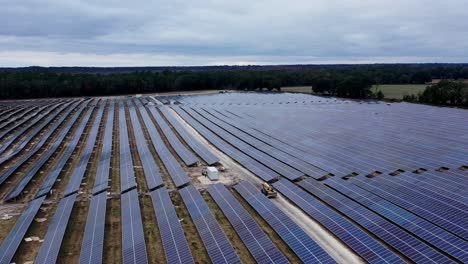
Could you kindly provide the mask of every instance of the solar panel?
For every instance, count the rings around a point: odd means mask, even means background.
[[[120,148],[119,153],[120,171],[121,191],[122,193],[136,187],[137,184],[135,178],[135,174],[134,174],[132,157],[130,149],[129,137],[127,127],[125,110],[123,101],[121,100],[119,103],[119,144]]]
[[[149,148],[147,143],[140,123],[134,106],[129,102],[129,109],[131,120],[136,142],[138,154],[142,163],[145,176],[149,190],[152,190],[164,184],[159,169]]]
[[[184,162],[188,166],[194,165],[198,162],[198,158],[183,145],[162,117],[157,111],[154,107],[148,107],[152,115],[160,128],[172,147],[178,155]]]
[[[77,194],[75,193],[60,200],[56,211],[48,228],[44,241],[41,246],[38,254],[34,262],[39,264],[56,263],[56,262],[62,242],[63,238],[75,200],[76,200]]]
[[[184,110],[194,118],[210,130],[241,151],[264,165],[280,174],[288,179],[295,180],[305,175],[301,172],[276,159],[273,158],[269,155],[249,145],[238,138],[234,136],[212,123],[202,116],[191,109],[184,107],[181,108]]]
[[[93,190],[93,194],[96,194],[105,190],[107,190],[108,186],[110,169],[111,162],[113,138],[114,110],[115,100],[111,100],[108,110],[106,125],[103,140],[101,153],[95,179]]]
[[[94,107],[90,107],[84,116],[81,122],[75,132],[72,139],[69,143],[66,149],[62,154],[58,162],[54,166],[50,172],[47,176],[37,193],[36,192],[35,198],[45,195],[49,193],[56,181],[58,176],[65,166],[68,160],[76,148],[79,141],[85,128],[93,111]],[[75,123],[87,105],[86,102],[75,114],[71,120],[69,124],[71,125]]]
[[[137,189],[133,189],[126,192],[121,195],[121,207],[122,241],[122,255],[124,264],[132,263],[133,264],[144,264],[148,263],[144,233],[138,196]]]
[[[222,139],[209,130],[207,129],[181,109],[178,107],[173,107],[174,110],[188,123],[202,135],[211,143],[217,147],[220,150],[225,153],[238,162],[250,171],[262,179],[268,182],[278,178],[280,176],[276,172],[261,164],[259,162],[228,144]]]
[[[107,192],[101,192],[91,198],[90,205],[88,213],[84,235],[81,248],[80,259],[80,264],[93,264],[102,263],[103,259],[104,232],[105,230],[106,207],[107,201]]]
[[[344,194],[377,213],[422,239],[464,263],[468,263],[468,252],[464,249],[468,249],[468,242],[417,216],[371,193],[351,184],[347,184],[342,180],[334,178],[326,180],[325,184]]]
[[[181,189],[180,188],[180,193],[194,223],[207,251],[212,263],[241,263],[241,262],[235,251],[210,210],[203,198],[194,186],[190,185]]]
[[[416,262],[433,262],[437,263],[446,262],[452,262],[447,257],[405,231],[366,208],[335,191],[319,182],[310,178],[297,183],[310,193],[318,197],[329,205],[347,216],[397,250],[403,255]]]
[[[244,181],[234,186],[235,189],[273,229],[304,263],[334,263],[336,262],[313,240],[290,218],[267,198],[251,183]]]
[[[2,243],[0,249],[0,263],[10,263],[14,256],[29,227],[40,208],[42,204],[46,197],[40,197],[40,198],[30,201],[28,205],[23,212],[8,235]]]
[[[316,220],[347,245],[366,261],[370,263],[380,263],[384,262],[395,263],[404,263],[404,261],[358,227],[348,220],[325,205],[303,190],[287,180],[281,180],[273,184],[275,188],[312,218]]]
[[[190,179],[179,163],[174,157],[170,151],[165,144],[150,117],[144,108],[140,105],[139,110],[142,116],[145,125],[151,138],[151,141],[158,155],[161,159],[165,167],[174,183],[176,187],[180,187],[188,183],[190,183]]]
[[[207,188],[208,191],[223,212],[254,258],[259,263],[290,263],[272,242],[262,229],[242,206],[226,188],[221,184],[215,184]]]
[[[164,107],[158,107],[158,108],[167,120],[177,132],[185,142],[195,152],[209,165],[213,165],[219,162],[219,158],[217,157],[209,150],[189,133],[183,125]]]
[[[155,190],[150,193],[154,208],[163,245],[167,263],[194,263],[194,261],[180,222],[166,188],[162,187],[156,190]]]
[[[105,103],[101,103],[99,107],[90,131],[87,137],[86,144],[83,149],[80,158],[73,171],[67,186],[64,192],[65,197],[66,196],[78,191],[85,173],[88,163],[90,159],[98,136],[99,128],[103,114]]]

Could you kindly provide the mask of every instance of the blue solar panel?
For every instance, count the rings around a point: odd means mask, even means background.
[[[132,263],[133,264],[144,264],[148,263],[144,233],[137,190],[133,189],[122,194],[121,198],[122,244],[122,249],[123,263],[126,264]]]
[[[235,251],[210,210],[203,198],[194,186],[190,185],[179,190],[181,195],[181,196],[187,208],[207,251],[212,263],[224,263],[228,264],[235,263],[241,263],[241,262]]]
[[[245,167],[250,171],[262,179],[268,182],[278,178],[279,174],[270,169],[242,152],[233,147],[222,139],[207,129],[181,109],[177,107],[172,108],[188,123],[193,127],[201,134],[210,142],[214,145],[220,150],[225,153]]]
[[[41,264],[56,263],[56,262],[60,249],[65,232],[73,207],[77,194],[75,193],[60,200],[57,209],[51,222],[49,225],[44,241],[34,262]]]
[[[417,216],[381,198],[371,193],[351,184],[347,184],[342,180],[334,178],[324,181],[327,185],[344,194],[391,221],[412,233],[422,239],[464,263],[468,263],[468,252],[464,249],[468,249],[468,242]]]
[[[194,261],[183,230],[176,212],[166,188],[162,187],[156,190],[155,190],[150,193],[158,224],[158,226],[162,240],[167,263],[194,263]]]
[[[121,192],[125,192],[131,189],[136,187],[137,184],[135,178],[135,174],[133,168],[133,164],[132,155],[130,149],[129,136],[127,128],[126,117],[123,101],[119,101],[119,144],[120,148],[119,152],[120,172]]]
[[[209,165],[215,164],[219,162],[219,158],[217,157],[209,150],[189,133],[186,129],[166,108],[162,107],[157,107],[172,126],[189,146],[194,151]]]
[[[304,263],[334,263],[336,262],[313,240],[290,218],[259,191],[253,184],[244,181],[234,186],[236,190],[260,215],[275,231]]]
[[[0,249],[0,263],[10,263],[14,256],[20,244],[33,220],[40,208],[45,198],[45,196],[31,201],[21,215],[8,235],[2,243]]]
[[[275,188],[304,211],[306,213],[321,224],[341,240],[365,260],[370,263],[380,263],[384,262],[395,263],[405,263],[400,258],[351,222],[325,205],[303,190],[287,180],[281,180],[273,184]]]
[[[318,197],[331,206],[355,221],[361,226],[397,250],[403,255],[416,262],[420,262],[451,263],[452,261],[447,257],[405,231],[366,208],[339,193],[319,182],[310,178],[297,183],[310,193]]]
[[[102,263],[103,259],[104,234],[105,228],[106,209],[107,199],[107,192],[102,192],[91,198],[90,205],[88,213],[84,235],[81,248],[80,259],[80,264],[93,264]]]
[[[107,119],[104,134],[101,153],[95,179],[93,190],[92,191],[94,195],[105,190],[107,190],[108,186],[109,179],[112,149],[113,139],[114,110],[115,100],[111,100],[110,104],[108,108]]]
[[[158,155],[161,159],[165,167],[173,181],[176,187],[180,187],[189,183],[190,183],[190,179],[187,174],[176,159],[174,157],[163,141],[159,133],[147,112],[145,108],[141,105],[138,107],[149,134],[151,138],[151,141]]]
[[[65,196],[73,193],[78,191],[85,173],[87,166],[92,154],[98,136],[99,128],[103,114],[104,110],[104,102],[99,107],[93,123],[90,131],[87,137],[86,144],[81,154],[80,158],[73,171],[67,186],[64,193]]]
[[[129,100],[128,102],[130,115],[135,138],[138,152],[143,168],[148,188],[152,190],[164,184],[160,173],[159,168],[149,148],[146,140],[134,106]]]
[[[207,189],[211,195],[240,237],[254,258],[259,263],[290,263],[272,242],[261,228],[229,191],[221,184],[217,184],[211,186]]]

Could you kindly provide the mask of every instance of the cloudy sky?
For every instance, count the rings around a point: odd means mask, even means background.
[[[468,0],[280,0],[261,1],[257,0],[216,1],[202,0],[181,1],[177,0],[126,0],[0,0],[0,66],[111,66],[215,65],[228,64],[372,63],[381,62],[468,62]]]

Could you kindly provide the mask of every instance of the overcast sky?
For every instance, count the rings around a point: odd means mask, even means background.
[[[173,0],[163,1],[151,0],[0,0],[0,66],[137,66],[251,64],[296,64],[402,62],[468,62],[468,0],[309,0],[299,1],[273,0],[265,1],[247,0],[223,1],[191,0],[187,1]]]

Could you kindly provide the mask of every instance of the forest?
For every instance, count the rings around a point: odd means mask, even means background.
[[[314,92],[318,94],[350,98],[374,98],[382,96],[372,94],[370,87],[375,84],[424,84],[429,82],[433,79],[446,79],[453,80],[468,79],[468,64],[371,64],[369,65],[300,65],[256,66],[219,66],[197,67],[174,67],[168,68],[158,67],[115,68],[60,67],[56,68],[31,67],[23,68],[0,68],[0,98],[6,99],[110,95],[220,89],[251,90],[263,89],[272,90],[278,90],[286,86],[312,86]],[[451,92],[447,99],[443,98],[435,98],[445,93],[427,89],[423,94],[406,99],[411,101],[434,104],[466,105],[466,84],[460,83],[460,87],[451,89],[458,92]],[[443,82],[437,89],[441,90],[451,82]]]

